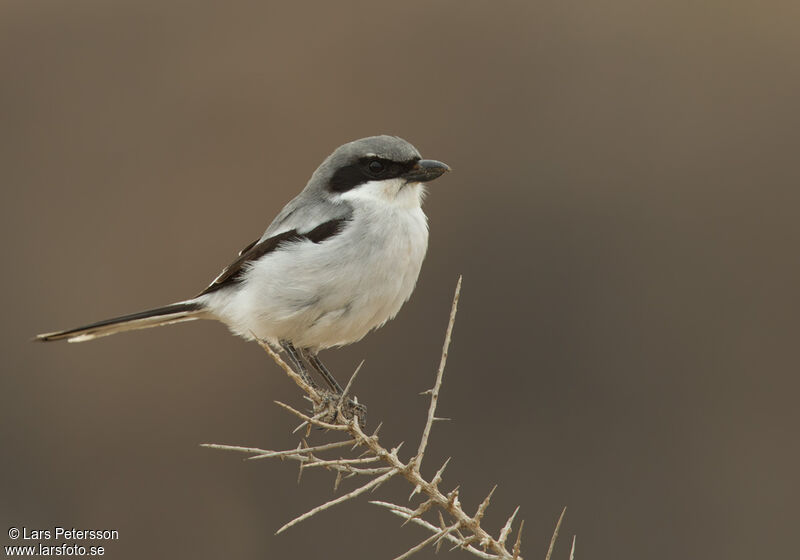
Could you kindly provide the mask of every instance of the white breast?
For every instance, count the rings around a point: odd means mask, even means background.
[[[423,185],[385,181],[358,187],[342,195],[354,208],[354,216],[341,233],[318,244],[308,241],[289,244],[257,261],[247,273],[244,281],[231,289],[208,294],[205,301],[212,313],[239,335],[251,339],[253,335],[272,342],[288,340],[298,347],[316,350],[355,342],[396,315],[413,290],[427,249],[428,237],[427,220],[420,207]]]

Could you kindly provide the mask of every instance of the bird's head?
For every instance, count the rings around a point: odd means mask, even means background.
[[[308,186],[322,190],[332,196],[338,196],[345,199],[360,198],[376,198],[393,200],[410,197],[416,199],[418,204],[422,189],[422,184],[434,180],[450,170],[449,166],[439,161],[423,159],[417,149],[407,141],[395,136],[382,135],[360,139],[340,146],[317,168]]]

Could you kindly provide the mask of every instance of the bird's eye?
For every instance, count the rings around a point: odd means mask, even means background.
[[[374,174],[378,174],[382,173],[385,169],[385,164],[380,161],[376,160],[372,160],[368,165],[369,170]]]

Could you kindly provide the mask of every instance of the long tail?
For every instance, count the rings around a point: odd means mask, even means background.
[[[195,301],[189,300],[124,316],[108,319],[73,329],[37,335],[35,340],[42,341],[68,340],[70,342],[81,342],[121,332],[158,326],[202,318],[205,312],[204,307]]]

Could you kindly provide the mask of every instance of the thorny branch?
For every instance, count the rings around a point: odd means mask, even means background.
[[[250,460],[273,458],[296,460],[300,463],[300,475],[306,469],[316,467],[336,472],[335,490],[343,478],[365,476],[371,479],[356,489],[319,506],[290,521],[277,530],[277,534],[322,511],[375,489],[397,474],[410,482],[413,488],[409,501],[418,493],[426,498],[414,509],[382,501],[371,502],[404,519],[404,525],[410,521],[428,530],[431,535],[395,559],[402,560],[430,545],[436,546],[437,551],[445,541],[476,556],[488,560],[521,560],[522,522],[518,527],[513,544],[507,544],[519,507],[514,510],[497,536],[492,536],[481,524],[496,486],[489,493],[472,516],[460,504],[458,486],[447,492],[440,488],[449,459],[440,467],[432,478],[426,479],[420,470],[434,421],[443,420],[435,415],[460,294],[461,282],[459,277],[455,292],[439,366],[433,388],[422,394],[430,394],[430,406],[417,453],[405,462],[397,456],[402,443],[389,450],[378,441],[379,426],[370,436],[364,433],[357,402],[335,397],[309,385],[266,343],[260,343],[266,352],[307,395],[314,411],[309,415],[281,402],[275,402],[302,420],[298,429],[316,427],[347,434],[344,440],[312,447],[303,439],[296,449],[275,451],[257,448],[203,443],[205,447],[247,453]],[[325,459],[318,454],[345,447],[365,450],[358,457]],[[545,560],[550,559],[563,516],[562,511]],[[438,512],[437,523],[422,517],[432,509]],[[346,392],[351,388],[359,367],[348,382]],[[575,551],[573,539],[571,557]]]

